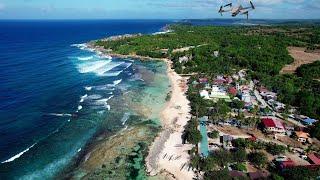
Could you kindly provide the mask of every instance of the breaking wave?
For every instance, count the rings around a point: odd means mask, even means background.
[[[72,114],[60,113],[50,113],[47,115],[51,116],[64,117],[72,117]]]
[[[35,146],[37,143],[34,143],[34,144],[27,148],[21,152],[17,154],[5,161],[1,162],[3,164],[4,163],[8,163],[14,161],[14,160],[19,158],[25,153]]]
[[[87,56],[85,57],[77,57],[78,60],[85,61],[90,60],[94,58],[94,56]]]

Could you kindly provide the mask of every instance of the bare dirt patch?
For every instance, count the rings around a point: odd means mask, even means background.
[[[320,53],[318,52],[305,52],[305,48],[297,47],[288,47],[289,54],[294,58],[294,62],[291,64],[287,65],[282,69],[280,73],[285,74],[289,73],[290,74],[295,72],[298,67],[304,64],[309,64],[314,62],[318,60],[320,60]]]
[[[303,149],[307,147],[305,146],[301,143],[296,140],[291,138],[287,136],[278,136],[278,139],[279,141],[291,146],[292,147],[298,148],[302,148]]]

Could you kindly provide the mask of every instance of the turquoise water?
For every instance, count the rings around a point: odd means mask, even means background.
[[[205,123],[205,119],[204,118],[200,118],[200,132],[202,137],[200,145],[200,151],[202,156],[207,157],[209,154],[208,143],[207,128]]]

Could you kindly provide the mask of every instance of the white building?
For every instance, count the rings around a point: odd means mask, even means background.
[[[204,90],[200,91],[200,96],[204,98],[205,99],[210,99],[209,94],[207,90]]]
[[[181,57],[179,57],[179,61],[180,63],[187,62],[189,61],[189,57],[185,56]]]
[[[214,51],[214,54],[212,54],[216,57],[220,56],[219,55],[219,51]]]

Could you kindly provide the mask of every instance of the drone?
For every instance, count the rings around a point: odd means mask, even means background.
[[[236,17],[238,15],[246,15],[247,19],[249,19],[249,11],[254,10],[255,8],[254,4],[250,1],[250,6],[246,7],[241,6],[243,5],[233,6],[233,4],[231,3],[227,4],[223,6],[221,6],[218,12],[218,13],[222,14],[220,15],[222,16],[224,12],[231,12],[232,17]]]

